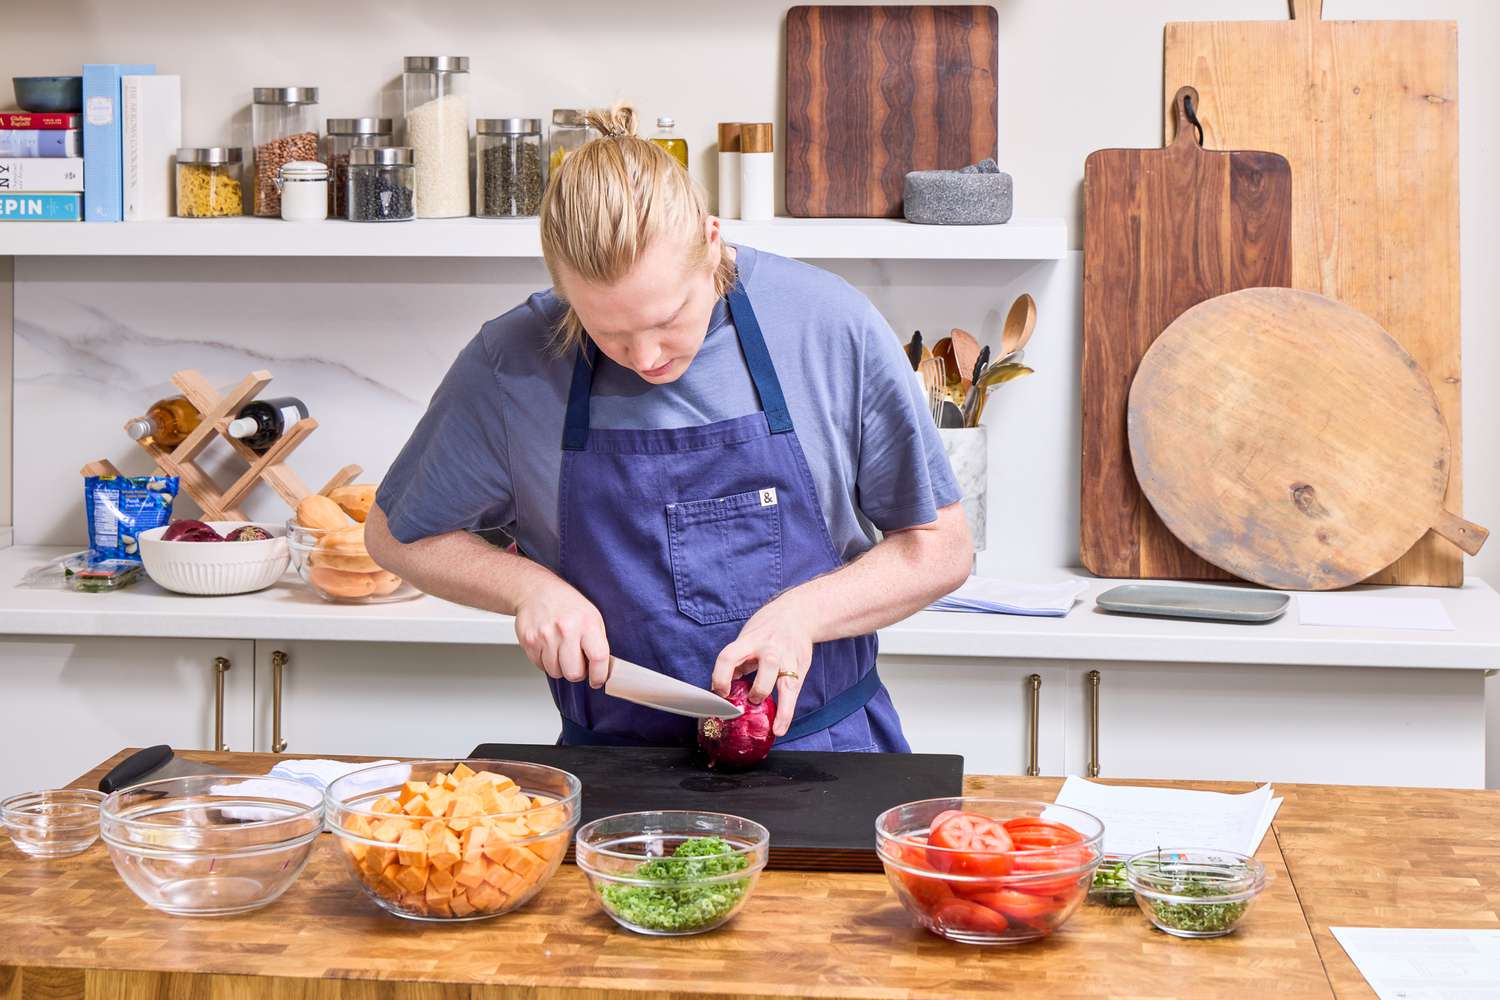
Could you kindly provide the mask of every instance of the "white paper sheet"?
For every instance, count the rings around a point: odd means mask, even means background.
[[[1103,785],[1070,775],[1056,798],[1056,803],[1081,809],[1100,818],[1105,826],[1104,850],[1107,854],[1130,855],[1158,848],[1209,848],[1251,855],[1255,854],[1282,800],[1274,797],[1269,783],[1249,793],[1233,794],[1171,788]]]
[[[1385,628],[1435,630],[1451,630],[1455,627],[1440,600],[1426,597],[1393,597],[1348,593],[1325,594],[1302,593],[1296,597],[1300,624],[1304,625],[1361,628]]]
[[[994,578],[972,576],[955,591],[938,599],[927,610],[1051,617],[1065,616],[1081,594],[1088,590],[1088,581],[1077,577],[1054,583],[1023,583]]]
[[[1500,929],[1413,929],[1330,927],[1333,934],[1380,1000],[1475,1000],[1500,997]]]

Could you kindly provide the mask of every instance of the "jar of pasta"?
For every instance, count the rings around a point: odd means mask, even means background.
[[[242,150],[237,147],[185,147],[178,150],[176,156],[176,215],[182,218],[203,218],[239,216],[243,213],[242,169]]]
[[[555,109],[553,113],[549,141],[548,167],[547,172],[549,176],[557,170],[566,156],[599,134],[584,122],[584,110],[576,109]]]

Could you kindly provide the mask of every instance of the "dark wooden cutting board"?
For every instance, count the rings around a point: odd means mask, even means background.
[[[525,761],[557,767],[575,774],[583,783],[582,822],[620,813],[650,810],[691,809],[730,813],[762,823],[771,833],[769,867],[783,869],[833,871],[882,871],[875,849],[874,819],[887,808],[912,800],[962,795],[963,757],[955,755],[773,751],[760,766],[745,772],[710,771],[696,751],[667,748],[612,748],[547,745],[482,744],[470,755],[475,758]]]
[[[787,214],[798,217],[901,217],[904,175],[912,170],[954,169],[997,154],[998,16],[991,6],[798,6],[787,14],[785,199]]]
[[[1210,298],[1243,288],[1292,284],[1292,175],[1287,159],[1273,152],[1204,150],[1188,118],[1186,102],[1199,100],[1193,88],[1182,88],[1172,106],[1180,120],[1175,140],[1165,149],[1109,149],[1092,152],[1085,165],[1084,318],[1082,369],[1081,558],[1088,570],[1104,577],[1180,579],[1233,579],[1195,554],[1172,535],[1144,498],[1131,467],[1126,422],[1129,391],[1139,363],[1155,339],[1187,309]]]

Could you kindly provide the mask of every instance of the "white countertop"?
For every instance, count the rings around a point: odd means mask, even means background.
[[[880,631],[881,654],[944,658],[956,657],[1484,669],[1500,667],[1500,596],[1480,579],[1470,578],[1462,588],[1359,588],[1399,597],[1437,597],[1457,627],[1451,631],[1331,628],[1299,625],[1296,607],[1272,624],[1244,625],[1113,615],[1094,608],[1095,595],[1123,581],[1094,579],[1082,599],[1064,619],[924,612]],[[384,605],[336,605],[321,600],[290,573],[279,585],[255,594],[213,598],[175,595],[146,580],[113,594],[83,594],[64,589],[28,589],[15,586],[26,569],[67,552],[64,548],[20,547],[0,551],[0,636],[106,636],[447,643],[508,645],[516,642],[512,618],[474,610],[431,597]],[[1067,571],[1038,575],[1038,579],[1057,579]]]

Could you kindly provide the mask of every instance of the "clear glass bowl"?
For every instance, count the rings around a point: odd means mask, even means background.
[[[101,792],[89,789],[59,789],[24,793],[9,797],[0,803],[0,817],[15,847],[29,856],[41,858],[58,858],[80,853],[88,849],[99,836],[100,818],[99,808],[105,797]]]
[[[400,578],[380,568],[370,557],[364,544],[360,524],[352,524],[336,531],[301,525],[293,519],[287,521],[287,544],[292,564],[300,578],[324,600],[337,603],[367,604],[396,602],[419,596],[420,592]]]
[[[545,886],[560,865],[578,820],[582,783],[571,773],[543,765],[515,761],[447,760],[375,765],[349,774],[329,784],[325,798],[328,825],[336,839],[348,873],[371,900],[387,911],[410,919],[434,921],[477,920],[501,915],[525,905]],[[512,808],[485,807],[483,797],[477,810],[446,808],[443,816],[426,807],[405,808],[429,791],[437,778],[462,767],[477,774],[502,776],[512,784],[496,784],[496,795],[513,803],[524,793],[529,805]],[[494,779],[483,779],[478,790],[451,789],[453,803],[462,795],[485,796],[482,787]]]
[[[604,911],[620,925],[641,934],[660,936],[685,936],[713,930],[733,918],[745,906],[768,859],[769,831],[757,822],[728,814],[682,810],[639,812],[610,816],[588,823],[577,832],[574,863],[585,873]],[[672,858],[679,846],[695,838],[719,838],[729,843],[731,851],[695,859]]]
[[[902,904],[918,925],[942,937],[967,944],[1012,944],[1041,939],[1061,927],[1085,899],[1102,856],[1103,823],[1082,810],[1037,801],[966,797],[927,799],[891,808],[876,819],[877,850],[890,883]],[[1076,842],[1031,850],[993,851],[961,851],[926,844],[933,819],[950,809],[977,814],[1002,821],[1035,817],[1070,827],[1080,837]]]
[[[261,775],[202,775],[150,781],[112,793],[101,806],[101,835],[119,874],[131,890],[151,907],[176,915],[211,916],[245,913],[269,904],[289,888],[304,868],[322,828],[323,804],[318,792],[296,781]]]
[[[1209,938],[1232,934],[1251,908],[1268,881],[1264,866],[1254,858],[1228,851],[1174,848],[1154,850],[1135,855],[1126,863],[1126,876],[1139,907],[1157,928],[1170,935],[1186,938]]]

